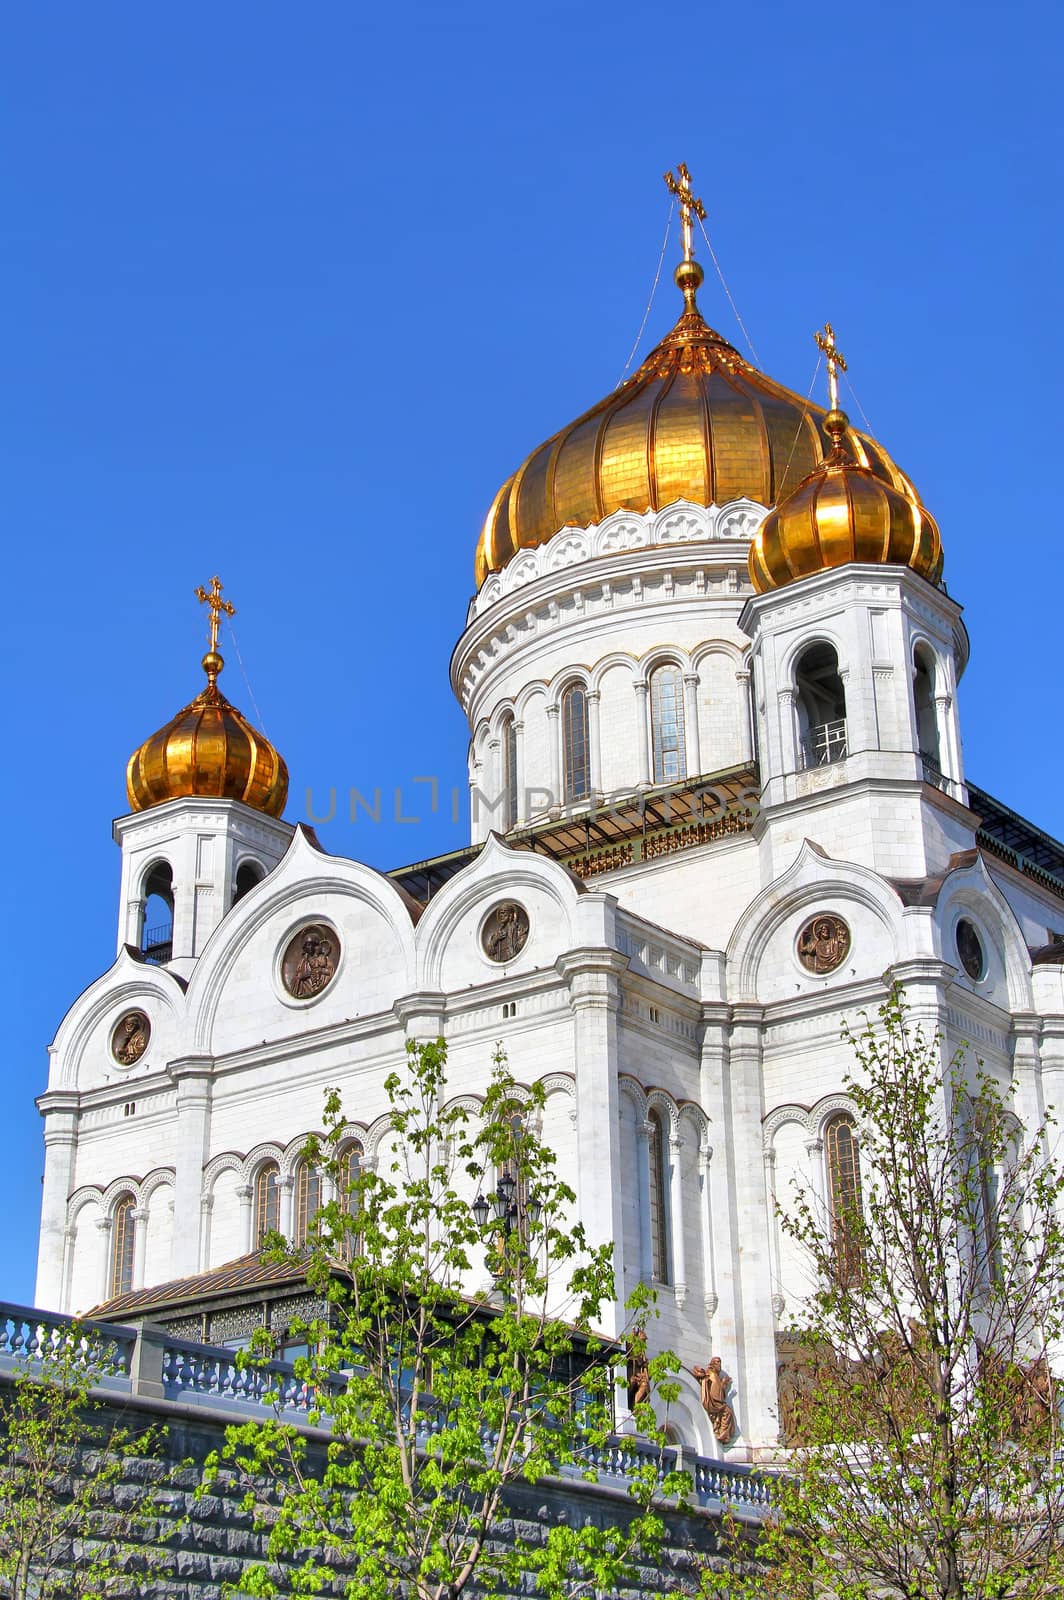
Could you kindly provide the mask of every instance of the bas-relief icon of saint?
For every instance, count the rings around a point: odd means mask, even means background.
[[[112,1053],[120,1065],[131,1066],[142,1057],[147,1047],[150,1036],[150,1024],[147,1017],[141,1012],[130,1012],[119,1021],[112,1038]]]
[[[798,937],[797,951],[800,961],[807,970],[816,974],[824,974],[835,970],[842,964],[849,952],[851,942],[849,929],[842,919],[833,915],[818,915],[805,925]]]
[[[507,902],[496,907],[486,920],[482,935],[482,947],[490,960],[500,963],[505,963],[516,958],[526,943],[529,932],[529,920],[524,908],[514,902]]]
[[[331,981],[337,969],[338,957],[337,941],[331,930],[318,924],[304,929],[293,938],[288,947],[282,965],[282,977],[286,989],[294,998],[310,998],[321,992]]]

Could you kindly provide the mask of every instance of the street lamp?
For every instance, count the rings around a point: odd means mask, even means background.
[[[507,1171],[497,1179],[496,1190],[487,1196],[479,1192],[471,1208],[478,1227],[482,1232],[487,1228],[490,1214],[504,1240],[508,1240],[515,1231],[527,1245],[529,1224],[536,1226],[542,1211],[540,1199],[531,1196],[521,1200],[516,1179]],[[506,1254],[505,1242],[499,1254],[500,1270],[492,1270],[497,1281],[505,1275],[504,1267]]]

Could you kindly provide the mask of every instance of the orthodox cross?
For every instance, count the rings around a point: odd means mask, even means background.
[[[663,176],[669,190],[680,202],[684,250],[684,261],[692,260],[692,213],[703,221],[706,214],[703,202],[692,194],[690,171],[685,163],[680,163],[676,169],[678,177],[671,170]]]
[[[236,608],[230,601],[221,599],[222,583],[217,575],[211,579],[210,591],[199,585],[194,591],[198,600],[209,607],[209,647],[211,652],[217,653],[218,632],[222,615],[233,616]]]
[[[817,346],[827,359],[829,386],[830,406],[832,410],[838,410],[838,370],[848,371],[846,359],[837,349],[834,330],[830,323],[826,323],[823,332],[817,330],[815,337]]]

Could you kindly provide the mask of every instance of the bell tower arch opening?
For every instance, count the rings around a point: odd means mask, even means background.
[[[807,768],[831,764],[847,756],[846,700],[836,649],[826,641],[816,641],[803,650],[795,665],[794,676],[798,725],[800,764]]]
[[[146,960],[155,964],[162,964],[171,960],[173,949],[174,898],[172,866],[167,861],[158,861],[150,867],[143,881],[140,947]]]

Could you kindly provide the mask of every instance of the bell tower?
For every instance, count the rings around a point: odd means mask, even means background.
[[[277,750],[223,696],[216,683],[225,663],[217,648],[220,619],[236,614],[233,604],[222,598],[222,582],[215,576],[209,590],[201,586],[194,592],[209,609],[208,650],[202,661],[208,684],[192,701],[134,752],[126,768],[130,814],[115,821],[113,834],[123,853],[118,947],[132,946],[152,961],[169,964],[186,977],[212,932],[233,904],[280,861],[290,843],[293,827],[280,820],[288,789],[287,766]]]

